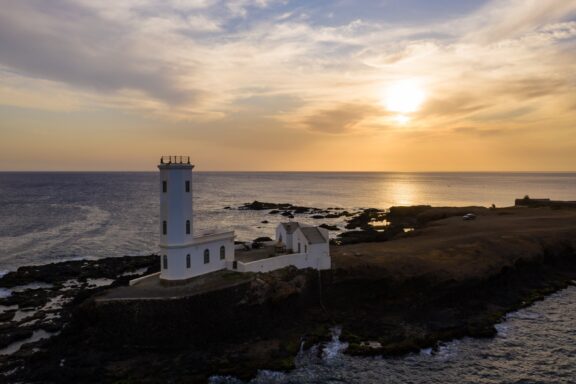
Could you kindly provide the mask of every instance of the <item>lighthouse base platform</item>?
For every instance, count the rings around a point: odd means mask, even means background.
[[[235,286],[245,284],[252,280],[251,274],[240,273],[227,270],[222,270],[195,277],[189,279],[166,283],[166,281],[160,278],[160,274],[158,273],[142,277],[135,284],[128,286],[120,287],[107,291],[103,295],[96,298],[96,302],[115,301],[154,300],[175,299],[203,294],[207,292],[231,288]]]

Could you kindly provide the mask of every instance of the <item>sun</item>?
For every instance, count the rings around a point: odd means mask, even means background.
[[[384,107],[391,112],[399,114],[393,119],[401,125],[408,123],[411,119],[410,114],[418,111],[426,99],[426,93],[423,87],[418,81],[409,79],[411,80],[403,80],[393,83],[384,90],[381,102]]]
[[[408,116],[404,114],[398,114],[393,117],[393,120],[400,125],[405,125],[410,122],[411,118]]]

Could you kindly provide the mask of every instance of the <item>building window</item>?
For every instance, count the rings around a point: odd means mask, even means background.
[[[162,181],[162,187],[163,193],[166,193],[167,191],[167,181]]]
[[[300,253],[301,251],[301,244],[299,243],[298,242],[297,253]]]
[[[191,181],[187,180],[185,182],[185,192],[190,192],[190,182]]]
[[[163,255],[162,259],[163,261],[163,269],[167,269],[168,267],[168,262],[167,255]]]
[[[221,246],[220,249],[220,260],[224,260],[225,258],[225,246]]]
[[[167,233],[167,222],[165,221],[161,222],[163,223],[162,226],[163,226],[162,231],[163,229],[163,235],[166,235]]]
[[[191,258],[190,254],[187,254],[186,257],[186,268],[191,268]]]
[[[204,252],[204,264],[208,264],[210,261],[210,251],[207,249],[205,249]]]
[[[190,220],[187,220],[186,223],[186,234],[190,234]]]

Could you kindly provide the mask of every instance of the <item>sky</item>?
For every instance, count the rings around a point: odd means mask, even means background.
[[[85,0],[3,0],[0,9],[0,171],[113,170],[153,171],[161,155],[189,155],[199,171],[376,171],[395,172],[440,171],[576,171],[576,0],[330,0],[133,0],[111,1]]]

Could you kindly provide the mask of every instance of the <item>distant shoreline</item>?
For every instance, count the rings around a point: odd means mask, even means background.
[[[576,170],[572,171],[244,171],[240,170],[234,171],[215,170],[213,171],[194,171],[194,173],[205,174],[223,174],[227,173],[240,174],[269,174],[274,173],[297,174],[444,174],[448,175],[455,174],[468,174],[472,175],[477,174],[532,174],[536,175],[555,174],[563,174],[572,175],[576,174]],[[146,170],[1,170],[0,174],[19,173],[25,174],[28,173],[116,173],[142,173],[155,174],[158,172]]]

